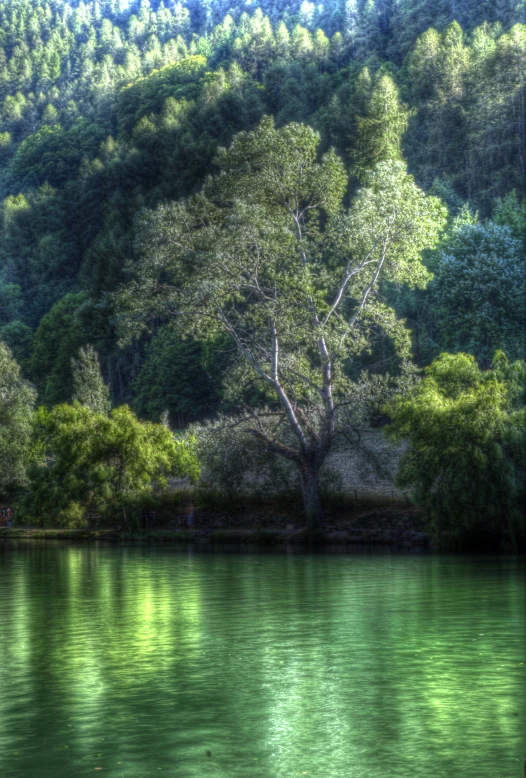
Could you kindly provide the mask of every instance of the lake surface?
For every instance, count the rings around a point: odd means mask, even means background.
[[[9,542],[0,545],[0,775],[9,778],[80,778],[97,774],[114,778],[294,778],[520,778],[524,753],[524,561],[512,558],[408,556],[386,554],[328,555],[263,555],[194,552],[147,547],[40,545]]]

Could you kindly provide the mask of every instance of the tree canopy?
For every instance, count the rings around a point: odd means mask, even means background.
[[[333,431],[346,434],[358,407],[374,407],[376,424],[384,419],[380,409],[388,394],[410,382],[409,358],[422,369],[446,350],[473,354],[484,371],[498,348],[513,360],[524,356],[523,268],[525,171],[524,74],[526,35],[524,0],[361,1],[229,3],[202,0],[80,3],[74,0],[0,0],[0,335],[19,364],[24,384],[49,411],[57,404],[92,401],[73,378],[84,369],[94,398],[106,381],[109,395],[98,409],[126,404],[153,422],[166,415],[177,428],[230,414],[269,414],[259,431],[298,453],[326,428],[327,365],[335,410]],[[272,376],[272,333],[268,322],[278,320],[279,391]],[[128,322],[138,335],[123,344],[119,331],[123,307],[134,314]],[[78,355],[89,343],[97,351],[98,367],[92,359]],[[285,397],[297,410],[294,424]]]
[[[526,278],[522,242],[513,236],[509,228],[489,222],[485,224],[464,222],[460,218],[439,254],[431,295],[436,308],[440,344],[446,351],[467,351],[475,356],[484,367],[489,367],[496,350],[504,350],[510,359],[523,357],[526,314]]]
[[[236,378],[240,386],[248,380],[262,386],[270,405],[274,402],[293,433],[294,443],[275,437],[275,422],[269,425],[255,407],[252,433],[271,451],[296,463],[300,473],[307,516],[319,522],[317,486],[318,473],[338,430],[338,407],[348,404],[350,381],[345,367],[353,357],[369,349],[372,329],[381,328],[395,343],[401,357],[408,356],[408,333],[378,295],[382,280],[423,287],[430,277],[421,260],[421,250],[435,247],[447,213],[437,198],[424,196],[400,161],[382,162],[372,169],[347,210],[342,205],[348,179],[343,164],[332,149],[318,159],[319,136],[310,128],[295,123],[277,130],[271,118],[264,118],[254,132],[237,134],[230,148],[218,152],[219,175],[208,178],[201,192],[185,201],[162,207],[142,219],[142,259],[134,268],[136,279],[119,296],[119,305],[126,314],[123,322],[134,334],[154,316],[168,320],[181,329],[200,335],[224,331],[233,341],[242,359]]]
[[[454,214],[466,203],[484,219],[510,217],[511,192],[516,191],[520,224],[524,179],[522,101],[525,35],[521,5],[461,0],[453,4],[419,2],[343,4],[339,0],[311,8],[300,2],[252,6],[194,2],[172,5],[146,0],[138,5],[109,2],[85,6],[66,0],[3,0],[0,4],[0,173],[0,327],[21,323],[5,332],[27,379],[33,382],[45,404],[69,401],[72,395],[70,360],[86,342],[95,346],[115,404],[127,402],[156,418],[158,401],[139,402],[136,387],[148,385],[150,337],[122,349],[116,336],[114,313],[105,296],[127,281],[126,263],[136,260],[138,213],[197,193],[211,172],[218,147],[227,147],[238,132],[252,132],[264,115],[274,115],[277,128],[300,122],[319,132],[322,151],[334,146],[345,167],[364,185],[368,170],[378,162],[405,158],[419,188],[440,196]],[[417,331],[437,320],[430,291],[411,297],[417,308],[407,309],[408,297],[388,299]],[[224,406],[223,372],[217,371],[218,391],[213,401],[182,411],[185,419],[209,416]],[[170,371],[161,370],[156,381],[159,397],[171,397]],[[419,339],[438,344],[432,325]],[[207,348],[198,338],[195,348]]]

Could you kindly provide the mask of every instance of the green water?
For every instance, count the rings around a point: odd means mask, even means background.
[[[80,778],[97,774],[114,778],[292,778],[299,775],[315,778],[517,778],[522,775],[524,715],[524,582],[522,561],[511,559],[380,555],[263,555],[185,552],[167,549],[7,544],[0,545],[0,775],[9,778]]]

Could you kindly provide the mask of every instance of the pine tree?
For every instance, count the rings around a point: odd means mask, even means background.
[[[387,75],[383,75],[373,89],[371,96],[366,105],[365,116],[356,116],[356,122],[357,132],[356,149],[353,155],[355,175],[362,181],[366,175],[367,171],[372,169],[376,164],[389,160],[398,160],[402,158],[401,141],[412,113],[407,107],[400,103],[398,89],[392,78]]]
[[[378,25],[378,10],[375,4],[374,0],[365,0],[359,11],[358,20],[358,28],[354,37],[355,56],[359,58],[365,58],[374,52],[378,52],[380,45],[380,33]]]
[[[330,42],[323,30],[319,29],[314,33],[314,45],[315,57],[321,71],[325,69],[328,59]]]
[[[290,35],[286,26],[283,22],[280,22],[275,33],[275,40],[276,54],[279,59],[288,58],[290,47]]]
[[[101,375],[97,352],[90,344],[79,350],[78,357],[71,360],[73,376],[73,400],[89,408],[95,413],[108,413],[111,407],[109,391]]]

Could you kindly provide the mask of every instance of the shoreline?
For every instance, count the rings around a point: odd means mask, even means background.
[[[433,542],[427,533],[413,530],[402,533],[395,530],[370,530],[350,529],[343,531],[327,527],[316,533],[308,533],[306,528],[298,529],[195,528],[191,529],[174,528],[133,530],[91,528],[77,529],[25,527],[0,527],[0,549],[7,550],[11,541],[38,545],[40,543],[55,542],[63,544],[104,544],[108,546],[159,546],[189,548],[194,550],[219,551],[232,550],[249,552],[270,551],[289,553],[297,551],[325,551],[339,553],[355,553],[370,552],[389,553],[394,552],[424,554],[469,554],[526,555],[526,549],[502,546],[498,548],[487,543],[474,543],[460,547],[448,546],[440,547]]]
[[[111,529],[52,529],[12,527],[0,529],[0,540],[55,540],[75,542],[100,542],[117,544],[128,543],[197,543],[210,545],[235,544],[266,546],[330,546],[335,545],[344,547],[349,545],[378,546],[390,546],[400,548],[430,549],[429,538],[426,533],[414,531],[402,534],[393,530],[364,530],[357,528],[344,531],[326,528],[314,534],[308,533],[305,528],[296,530],[280,529],[157,529],[128,531]]]
[[[316,547],[337,546],[341,548],[351,545],[428,549],[431,543],[420,512],[413,507],[402,508],[396,505],[361,505],[347,506],[327,512],[325,523],[320,530],[314,533],[308,531],[298,513],[276,504],[233,506],[229,510],[180,503],[176,506],[165,506],[154,514],[153,525],[132,528],[118,527],[90,527],[71,529],[56,527],[21,526],[0,527],[0,540],[54,540],[78,542],[133,543],[157,544],[162,543],[197,543],[203,545],[218,545],[230,544],[281,547]]]

